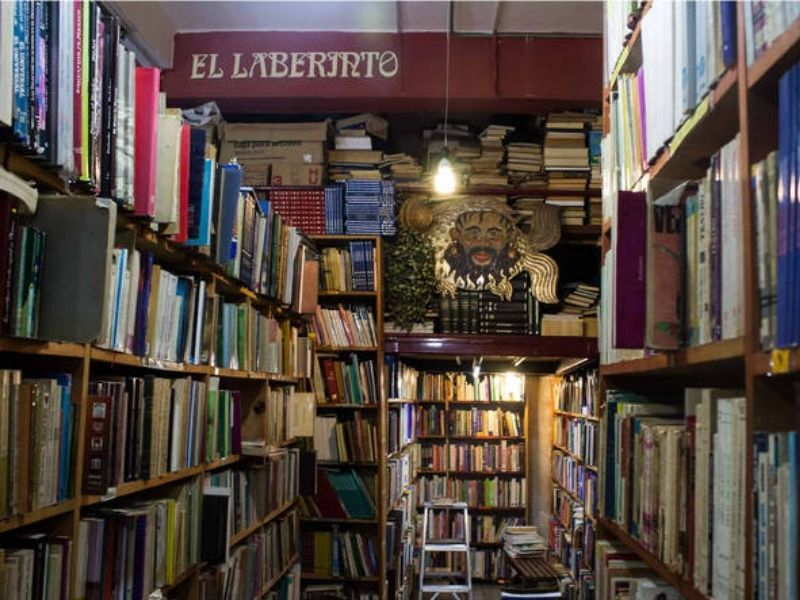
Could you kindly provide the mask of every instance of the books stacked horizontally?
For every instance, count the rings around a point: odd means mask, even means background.
[[[544,166],[548,174],[548,189],[569,189],[582,190],[586,188],[590,167],[586,136],[586,127],[587,121],[593,121],[594,117],[585,113],[550,113],[547,119],[544,146]]]
[[[579,314],[583,315],[590,314],[597,314],[597,304],[600,294],[600,288],[595,286],[584,283],[570,283],[565,286],[564,312],[571,314]]]
[[[580,315],[561,312],[559,313],[551,313],[542,315],[540,328],[542,336],[575,336],[580,337],[584,335],[584,322]]]
[[[347,181],[352,179],[365,180],[382,180],[380,166],[383,161],[383,153],[379,150],[353,149],[344,150],[336,149],[328,152],[328,169],[330,181]]]
[[[546,177],[543,170],[544,162],[542,144],[527,142],[512,142],[507,145],[506,171],[510,183],[516,187],[537,188],[546,186]]]
[[[404,153],[397,153],[393,154],[384,154],[383,162],[381,163],[381,167],[388,167],[392,179],[397,182],[417,182],[421,180],[423,171],[422,167],[414,156]]]
[[[471,185],[506,186],[508,182],[502,171],[502,164],[504,157],[504,140],[509,133],[513,133],[514,127],[492,124],[487,127],[479,136],[480,144],[480,153],[465,161],[470,165],[470,172],[469,181]]]
[[[545,201],[546,204],[559,207],[560,220],[562,225],[581,225],[585,224],[586,217],[585,202],[584,198],[580,196],[568,197],[548,197]]]
[[[374,260],[375,250],[373,242],[365,240],[363,241],[349,241],[346,249],[337,247],[327,247],[322,250],[321,264],[322,270],[320,281],[321,291],[369,291],[374,290]]]
[[[533,215],[536,207],[544,203],[544,197],[526,196],[521,196],[513,198],[512,205],[514,210],[518,216],[520,229],[524,232],[530,231],[533,224]]]
[[[519,557],[543,559],[546,559],[547,549],[547,545],[544,539],[539,533],[537,527],[533,526],[509,526],[504,528],[500,536],[505,552],[510,556],[515,558]]]
[[[345,182],[345,232],[350,235],[383,235],[390,236],[396,234],[396,223],[395,216],[396,208],[394,183],[389,180],[376,180],[350,179]]]

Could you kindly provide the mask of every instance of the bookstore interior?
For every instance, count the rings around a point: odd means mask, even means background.
[[[434,600],[537,600],[799,600],[800,591],[800,2],[755,0],[457,1],[195,1],[1,0],[0,25],[0,600]]]

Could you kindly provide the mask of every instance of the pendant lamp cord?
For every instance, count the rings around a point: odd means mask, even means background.
[[[448,0],[447,7],[446,51],[445,87],[444,131],[444,143],[445,151],[447,151],[448,135],[449,101],[450,69],[450,37],[452,26],[452,0]]]

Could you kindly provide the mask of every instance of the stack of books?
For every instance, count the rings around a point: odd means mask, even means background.
[[[569,314],[579,314],[584,315],[597,313],[597,305],[600,295],[600,288],[595,286],[584,283],[572,283],[565,286],[564,306],[563,311]]]
[[[314,444],[319,460],[347,463],[352,461],[361,462],[372,462],[377,460],[377,445],[376,428],[374,424],[364,419],[362,412],[357,410],[353,412],[353,419],[339,421],[336,416],[328,415],[317,415],[314,430]]]
[[[372,539],[362,533],[335,531],[308,531],[303,534],[303,551],[302,558],[303,572],[320,578],[336,577],[340,576],[354,578],[377,576],[379,571],[376,550]],[[326,588],[326,593],[317,592],[316,598],[335,598]],[[323,586],[311,586],[317,589]]]
[[[352,179],[367,180],[382,180],[380,165],[383,161],[383,153],[378,150],[331,150],[328,154],[328,165],[329,177],[331,181],[347,181]]]
[[[510,183],[516,187],[537,188],[546,186],[546,177],[543,170],[544,164],[542,144],[527,142],[510,142],[507,146],[506,170]]]
[[[326,214],[326,190],[317,188],[281,186],[270,191],[268,196],[269,200],[269,208],[280,215],[284,222],[293,227],[300,228],[306,235],[325,234],[327,229]]]
[[[336,134],[334,140],[335,149],[328,153],[329,177],[331,181],[344,181],[350,179],[360,179],[379,180],[383,177],[381,169],[384,165],[384,157],[382,151],[375,149],[373,137],[384,141],[388,138],[388,122],[381,118],[371,114],[362,114],[351,117],[340,119],[336,122]]]
[[[309,496],[301,498],[301,507],[305,516],[335,519],[374,519],[376,515],[375,504],[366,484],[354,469],[344,469],[318,468],[317,473],[317,481],[316,492],[314,496]]]
[[[504,528],[500,536],[505,551],[509,556],[531,558],[546,559],[547,547],[545,540],[539,533],[537,527],[533,526],[509,526]]]
[[[346,234],[377,235],[391,236],[396,234],[396,207],[394,182],[387,180],[367,180],[354,178],[346,181],[345,186],[345,230]]]
[[[341,304],[336,308],[324,308],[318,306],[311,324],[319,346],[326,347],[375,347],[377,339],[375,325],[372,313],[371,307],[366,305],[356,305],[346,308]]]
[[[394,154],[385,154],[381,167],[388,167],[391,178],[397,182],[418,182],[422,179],[423,169],[415,157],[405,153],[396,153]]]
[[[504,140],[509,133],[513,133],[514,127],[492,124],[487,127],[479,136],[480,144],[480,152],[477,156],[473,155],[464,159],[470,166],[470,173],[469,180],[471,185],[504,186],[508,183],[506,176],[502,173],[502,165],[504,157]]]
[[[374,372],[374,360],[359,360],[358,355],[353,352],[347,361],[326,357],[319,357],[319,369],[324,379],[322,394],[318,394],[318,404],[353,404],[376,405],[378,397]]]
[[[602,185],[601,150],[602,130],[598,129],[591,129],[588,134],[589,159],[590,163],[590,176],[589,187],[593,189],[600,189]]]
[[[541,316],[541,335],[546,336],[575,336],[580,337],[584,335],[584,323],[580,315],[564,313],[564,311],[559,313],[545,314]]]
[[[569,197],[548,197],[545,202],[549,205],[560,207],[560,220],[563,225],[581,225],[585,224],[586,217],[585,202],[584,198],[579,196]]]
[[[587,147],[586,122],[595,122],[595,117],[586,113],[550,113],[547,118],[544,148],[544,166],[548,174],[548,188],[571,189],[582,190],[586,188],[587,179],[590,174],[589,152]]]

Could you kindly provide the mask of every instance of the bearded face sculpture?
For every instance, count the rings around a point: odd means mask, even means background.
[[[474,290],[488,289],[503,299],[510,299],[512,291],[511,279],[525,271],[531,278],[531,292],[540,301],[546,303],[558,303],[556,291],[558,276],[558,265],[541,251],[551,247],[560,240],[560,220],[557,208],[542,203],[535,205],[526,216],[530,230],[525,234],[520,228],[520,215],[510,208],[503,197],[454,197],[439,202],[417,197],[406,200],[400,214],[402,224],[418,229],[427,235],[435,249],[437,284],[442,295],[454,296],[457,289]]]

